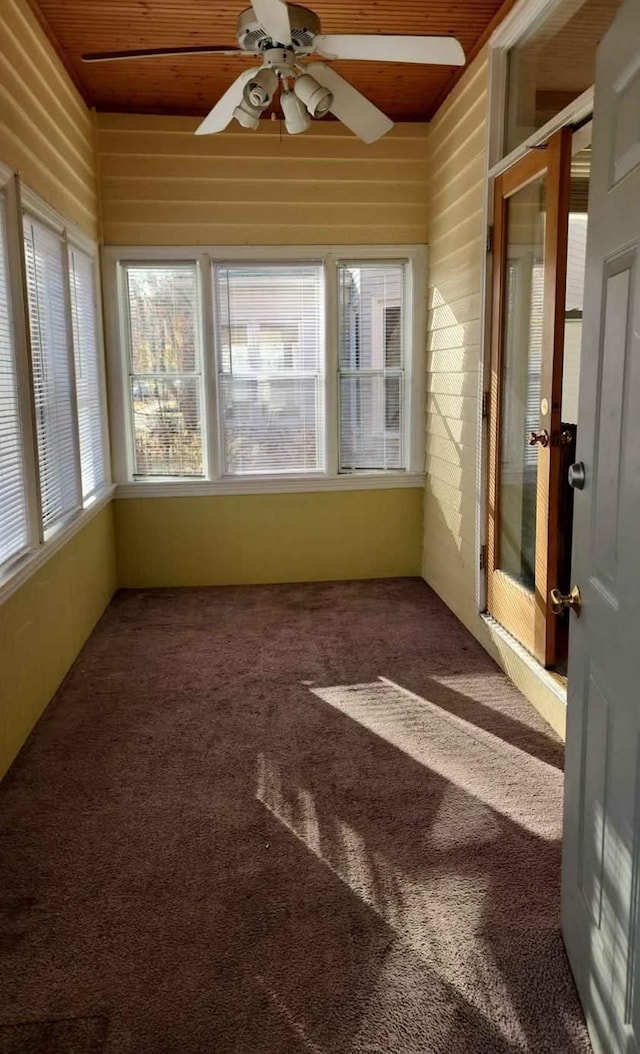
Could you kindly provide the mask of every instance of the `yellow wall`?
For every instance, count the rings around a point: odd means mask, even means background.
[[[499,650],[474,610],[474,566],[476,425],[480,301],[482,180],[486,97],[486,57],[480,58],[467,73],[430,127],[402,124],[375,146],[364,146],[336,122],[320,123],[303,136],[281,136],[278,127],[264,123],[257,134],[234,130],[221,136],[195,138],[192,118],[99,115],[98,159],[105,242],[112,244],[394,244],[427,242],[427,203],[430,207],[431,253],[428,421],[423,574],[493,654]],[[124,499],[102,510],[0,609],[0,774],[7,767],[60,682],[116,586],[115,538],[120,584],[147,586],[369,577],[419,574],[423,534],[422,493],[415,489],[159,499]],[[23,0],[3,0],[0,16],[0,160],[23,173],[25,181],[51,205],[95,237],[99,228],[92,118]],[[524,688],[525,675],[517,664],[510,671]],[[507,668],[514,661],[507,653],[500,659]]]
[[[113,594],[116,581],[115,550],[112,513],[113,505],[109,504],[101,510],[15,593],[0,606],[0,779],[6,770],[59,685]]]
[[[380,244],[426,243],[426,215],[426,124],[401,124],[376,144],[366,146],[337,121],[317,122],[303,135],[280,134],[279,124],[263,121],[256,132],[244,130],[234,122],[228,132],[199,138],[193,134],[199,120],[193,118],[98,114],[98,146],[105,243],[137,245]]]
[[[95,238],[98,233],[98,214],[93,117],[62,66],[25,0],[2,0],[0,7],[0,161],[22,174],[26,183],[48,203]]]
[[[50,699],[109,600],[116,586],[115,549],[112,511],[109,506],[101,511],[0,607],[0,776],[5,771]],[[96,238],[98,230],[97,189],[92,115],[82,101],[36,21],[25,0],[3,0],[0,9],[0,161],[21,172],[26,183],[58,211]]]
[[[468,622],[475,613],[475,545],[477,428],[482,266],[484,262],[482,227],[485,158],[487,61],[484,54],[470,68],[432,122],[429,133],[430,180],[428,188],[430,241],[429,256],[426,455],[427,484],[425,502],[424,575],[463,621]]]
[[[256,133],[234,125],[226,134],[195,137],[196,118],[99,114],[97,119],[100,186],[106,244],[229,245],[397,244],[426,242],[426,124],[399,125],[379,143],[367,147],[336,121],[319,122],[302,136],[281,135],[279,126],[263,121]],[[232,496],[179,499],[128,499],[115,502],[121,584],[125,585],[176,585],[350,578],[419,573],[421,538],[421,493],[416,490]]]
[[[422,490],[415,489],[202,497],[125,499],[115,502],[119,585],[127,587],[206,585],[405,576],[420,575],[422,516]]]
[[[429,265],[426,448],[426,478],[424,520],[423,577],[510,675],[520,689],[562,736],[564,732],[566,707],[522,658],[521,649],[513,649],[479,617],[476,599],[476,494],[479,468],[478,435],[482,271],[486,260],[483,233],[484,180],[486,169],[487,76],[488,64],[486,48],[471,66],[431,122],[428,133],[429,180],[428,185]]]

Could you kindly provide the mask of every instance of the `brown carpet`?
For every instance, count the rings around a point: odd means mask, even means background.
[[[504,1054],[511,1052],[588,1053],[589,1047],[560,935],[558,916],[563,747],[429,588],[415,579],[355,583],[122,592],[114,600],[0,789],[1,872],[0,879],[0,1052],[12,1054]]]

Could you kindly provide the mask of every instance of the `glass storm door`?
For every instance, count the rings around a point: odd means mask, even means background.
[[[542,663],[552,665],[556,657],[557,622],[548,607],[548,591],[557,585],[559,521],[559,489],[562,394],[562,366],[571,150],[571,131],[564,128],[549,140],[545,148],[533,150],[495,180],[494,215],[494,248],[491,364],[487,573],[488,611]]]

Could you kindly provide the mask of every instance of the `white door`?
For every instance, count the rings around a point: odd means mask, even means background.
[[[569,652],[562,916],[565,942],[594,1045],[597,1053],[640,1052],[640,591],[640,0],[626,0],[599,49],[596,79],[577,458],[585,465],[584,489],[576,491],[572,577],[583,595],[580,618],[572,614]]]

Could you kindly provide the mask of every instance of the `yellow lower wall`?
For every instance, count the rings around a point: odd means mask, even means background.
[[[116,570],[113,507],[111,502],[101,510],[15,593],[0,606],[0,779],[6,771],[55,692],[116,589]]]
[[[406,489],[261,495],[122,499],[115,502],[119,586],[126,587],[190,586],[407,576],[420,575],[423,502],[421,489]]]

